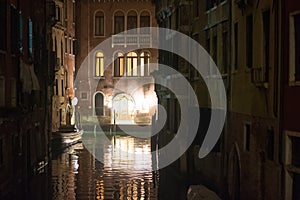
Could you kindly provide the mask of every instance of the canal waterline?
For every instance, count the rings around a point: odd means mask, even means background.
[[[51,164],[51,183],[52,189],[51,193],[52,199],[157,199],[157,183],[158,179],[157,173],[152,172],[152,161],[151,154],[150,139],[143,139],[126,136],[117,135],[111,138],[112,143],[104,148],[104,164],[93,157],[93,152],[88,151],[83,144],[78,144],[71,147],[64,152],[54,152]],[[130,152],[138,152],[140,156],[137,158],[131,156]],[[97,153],[98,147],[95,146],[93,150]]]
[[[17,199],[44,200],[81,200],[92,199],[125,200],[129,199],[136,200],[141,200],[145,199],[152,200],[179,200],[186,199],[187,188],[191,184],[186,177],[180,175],[176,162],[165,168],[158,171],[152,171],[152,164],[156,158],[151,158],[151,143],[150,138],[143,139],[122,134],[122,135],[108,136],[111,140],[111,144],[104,147],[95,147],[92,151],[84,145],[84,142],[73,145],[65,149],[52,148],[52,157],[48,166],[40,174],[33,176],[25,193],[20,192]],[[92,155],[100,149],[104,155],[104,163],[99,161]],[[139,156],[133,157],[131,152],[138,152]],[[88,133],[89,137],[94,138],[94,133]],[[21,189],[16,191],[22,191]]]

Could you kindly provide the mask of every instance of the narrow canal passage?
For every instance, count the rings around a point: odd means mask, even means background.
[[[78,199],[134,199],[138,200],[146,199],[157,200],[158,173],[152,172],[152,164],[150,139],[142,139],[129,136],[115,136],[111,138],[113,144],[105,146],[104,155],[104,164],[94,158],[93,153],[86,149],[83,144],[74,145],[62,152],[54,151],[51,163],[51,184],[50,199],[60,200],[69,199],[67,200]],[[138,152],[140,156],[138,158],[132,157],[130,152]],[[97,146],[92,151],[98,152]]]

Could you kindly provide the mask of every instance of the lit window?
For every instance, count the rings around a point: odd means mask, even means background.
[[[141,66],[140,75],[143,76],[149,76],[149,69],[150,57],[149,53],[145,52],[143,52],[143,54],[142,52],[140,56]]]
[[[33,20],[29,19],[28,28],[29,45],[29,53],[32,54],[33,52],[33,26],[32,21]]]
[[[137,67],[138,65],[138,61],[137,54],[135,52],[131,52],[127,54],[127,74],[125,75],[130,76],[136,76],[138,75],[138,71]]]
[[[104,16],[103,12],[99,11],[98,11],[95,16],[95,36],[104,36]]]
[[[96,59],[95,72],[95,77],[103,77],[104,75],[104,56],[102,52],[98,52],[96,55]]]
[[[117,53],[114,61],[114,75],[115,77],[119,77],[124,76],[125,67],[124,60],[124,55],[121,53]]]

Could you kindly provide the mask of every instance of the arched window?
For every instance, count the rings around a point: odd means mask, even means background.
[[[96,53],[95,68],[95,77],[100,77],[104,76],[104,56],[102,52],[98,52]]]
[[[141,64],[140,75],[143,76],[149,76],[150,73],[149,72],[150,55],[148,52],[147,52],[142,52],[140,55],[140,66]]]
[[[115,55],[114,62],[114,75],[115,77],[119,77],[124,76],[125,68],[125,63],[124,56],[123,54],[119,52],[120,53],[116,53]]]
[[[137,13],[134,11],[130,11],[127,16],[127,30],[136,29],[137,27]]]
[[[117,34],[124,31],[125,30],[125,26],[124,13],[120,11],[119,11],[115,13],[114,18],[114,33]]]
[[[98,116],[103,116],[104,114],[104,95],[101,93],[97,93],[95,96],[95,100],[94,98],[95,104],[95,114]]]
[[[96,11],[95,18],[95,24],[94,22],[95,26],[94,31],[95,36],[104,36],[104,26],[105,28],[104,21],[104,13],[102,11],[98,11],[97,13]]]
[[[150,16],[149,12],[145,11],[143,11],[140,15],[140,26],[141,28],[146,27],[150,27]],[[141,33],[146,34],[150,33],[149,32],[149,30],[144,30],[142,31],[141,32]]]
[[[138,58],[136,53],[134,52],[129,52],[127,55],[127,72],[126,70],[127,74],[125,75],[130,76],[137,76],[138,74],[138,68],[137,70],[138,62]]]

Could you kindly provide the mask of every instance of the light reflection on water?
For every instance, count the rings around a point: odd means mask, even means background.
[[[78,145],[71,148],[66,152],[59,154],[52,159],[52,199],[123,199],[132,199],[136,200],[149,199],[157,199],[157,192],[156,183],[157,179],[152,172],[152,164],[150,139],[142,139],[129,136],[116,136],[112,138],[112,144],[100,147],[103,152],[104,160],[103,164],[96,160],[88,150],[82,146]],[[100,150],[95,146],[93,151]]]

